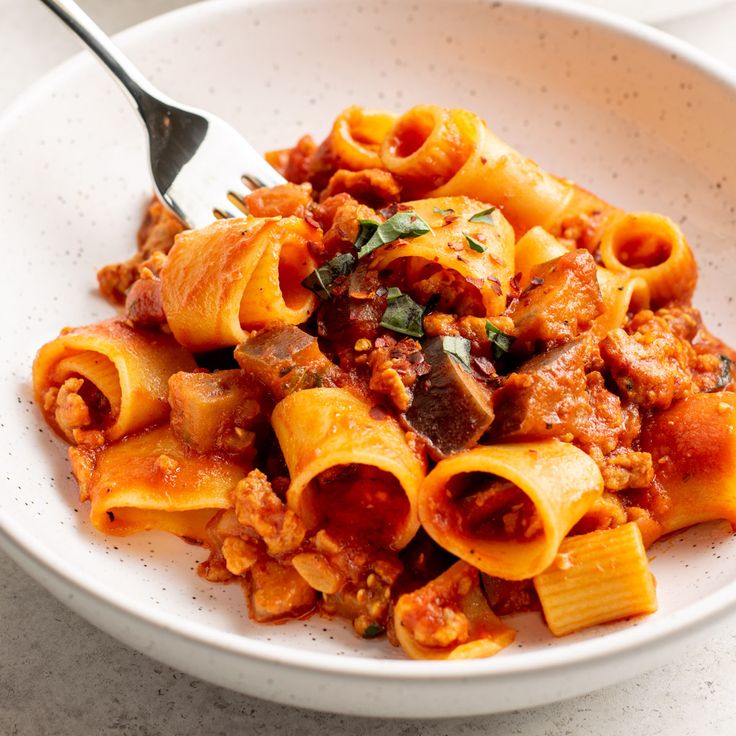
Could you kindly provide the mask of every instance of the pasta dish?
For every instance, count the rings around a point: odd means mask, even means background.
[[[341,113],[320,145],[309,136],[266,156],[290,183],[254,191],[238,204],[244,214],[191,231],[154,200],[145,215],[134,256],[98,272],[100,292],[121,311],[103,322],[66,329],[39,350],[33,367],[34,395],[46,421],[68,444],[72,470],[96,530],[113,536],[162,529],[204,549],[199,574],[213,583],[241,583],[252,620],[273,623],[317,614],[347,619],[361,638],[386,637],[412,658],[450,659],[492,656],[514,641],[511,613],[538,611],[554,636],[655,611],[658,603],[646,551],[662,536],[700,522],[723,518],[736,525],[736,398],[731,349],[709,333],[691,302],[698,274],[692,251],[678,225],[660,213],[624,211],[566,179],[551,174],[495,136],[477,114],[423,104],[399,116],[352,106]]]

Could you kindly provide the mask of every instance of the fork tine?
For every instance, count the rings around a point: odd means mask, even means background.
[[[228,200],[237,208],[244,214],[249,214],[248,207],[243,198],[231,190],[227,195]]]

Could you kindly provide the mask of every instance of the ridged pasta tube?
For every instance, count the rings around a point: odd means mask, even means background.
[[[613,529],[601,530],[565,539],[553,564],[546,570],[534,578],[534,584],[540,599],[547,624],[554,635],[562,636],[598,624],[632,616],[651,613],[657,610],[656,590],[653,577],[649,570],[646,553],[639,527],[632,522]]]

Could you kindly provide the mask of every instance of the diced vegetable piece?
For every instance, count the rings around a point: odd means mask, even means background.
[[[317,338],[292,325],[279,325],[263,329],[239,345],[235,351],[235,357],[242,369],[265,386],[275,399],[279,400],[296,391],[326,385],[333,385],[332,380],[339,370],[320,350]]]
[[[259,401],[260,388],[239,369],[234,369],[212,373],[198,372],[194,373],[180,372],[173,374],[169,380],[169,402],[171,406],[171,427],[174,434],[194,451],[202,453],[217,451],[240,453],[250,448],[254,440],[253,429],[260,418],[261,408]]]
[[[463,449],[474,446],[489,427],[493,419],[490,392],[455,358],[444,350],[442,337],[427,340],[423,350],[425,359],[431,366],[431,372],[419,380],[412,403],[405,415],[405,420],[410,427],[427,441],[431,455],[438,459]]]

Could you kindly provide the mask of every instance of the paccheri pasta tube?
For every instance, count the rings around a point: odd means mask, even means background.
[[[411,540],[419,526],[416,509],[417,490],[424,476],[424,465],[407,443],[403,433],[395,420],[358,399],[341,388],[314,388],[294,393],[277,404],[272,414],[272,423],[291,476],[287,497],[289,506],[298,513],[308,529],[325,528],[345,533],[363,534],[394,549],[401,549]]]
[[[440,545],[487,574],[511,580],[520,580],[532,577],[550,565],[563,538],[602,493],[603,483],[599,469],[587,454],[571,445],[554,440],[535,442],[485,446],[459,453],[438,463],[421,486],[419,494],[419,514],[423,527]]]
[[[301,218],[294,217],[267,219],[251,217],[218,221],[204,229],[185,232],[178,236],[161,273],[163,304],[169,326],[177,340],[190,349],[201,351],[237,344],[243,340],[247,329],[278,321],[288,324],[299,324],[306,321],[316,305],[316,297],[301,285],[301,281],[316,267],[308,245],[321,239],[321,232]]]
[[[514,641],[515,631],[503,623],[492,611],[482,590],[478,571],[470,565],[462,561],[456,563],[437,578],[418,590],[402,595],[396,604],[394,612],[394,629],[398,640],[405,652],[414,659],[462,659],[492,656]]]
[[[736,528],[736,477],[733,472],[736,465],[736,393],[726,391],[690,396],[674,404],[670,409],[654,415],[645,422],[642,433],[642,448],[651,453],[657,469],[657,485],[664,492],[662,498],[654,507],[652,516],[664,534],[705,521],[726,519]]]
[[[697,269],[694,258],[681,230],[672,220],[660,214],[644,212],[626,214],[612,219],[604,231],[600,248],[601,260],[608,269],[634,277],[640,277],[646,282],[649,289],[652,305],[656,308],[676,300],[687,301],[691,298],[697,281]]]
[[[149,333],[138,331],[122,319],[111,319],[96,324],[63,330],[59,337],[43,346],[38,353],[33,366],[34,396],[49,424],[69,442],[77,442],[89,432],[98,432],[99,441],[114,441],[127,434],[159,422],[168,416],[168,379],[174,372],[195,369],[196,365],[191,355],[170,336],[162,333]]]
[[[409,182],[415,192],[428,197],[467,195],[499,207],[519,235],[538,225],[554,234],[562,234],[566,224],[575,218],[597,231],[614,210],[611,206],[571,182],[554,177],[496,137],[479,116],[464,110],[442,108],[434,105],[422,105],[413,108],[399,117],[383,142],[381,156],[388,170]]]
[[[513,275],[513,231],[501,213],[483,202],[462,197],[448,197],[409,202],[405,206],[415,212],[431,227],[431,231],[421,236],[392,242],[375,251],[373,263],[376,269],[394,273],[403,268],[406,280],[411,286],[411,292],[419,292],[424,302],[433,294],[439,294],[441,301],[443,291],[453,296],[444,298],[441,308],[479,316],[490,316],[499,314],[505,306],[510,280]]]
[[[90,519],[96,528],[108,534],[124,535],[154,529],[168,531],[183,537],[204,541],[206,525],[216,511],[231,506],[231,491],[249,469],[224,457],[191,453],[187,447],[179,442],[168,426],[164,425],[97,449],[70,448],[73,471],[80,485],[80,498],[91,501]]]

